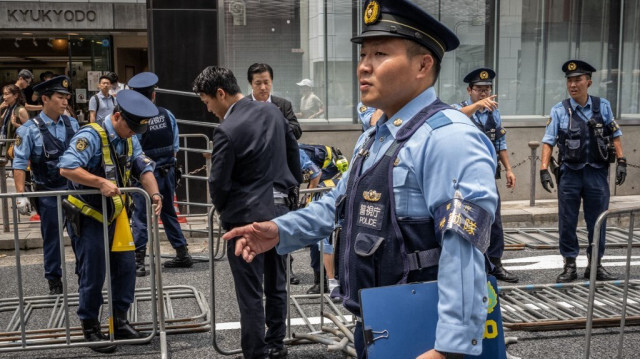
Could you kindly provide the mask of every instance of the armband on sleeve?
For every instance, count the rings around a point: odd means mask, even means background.
[[[147,166],[151,166],[151,170],[152,172],[155,168],[155,162],[151,159],[145,155],[140,155],[135,158],[132,163],[132,173],[134,177],[139,178],[141,174],[142,175],[144,171]]]
[[[438,240],[441,244],[446,231],[452,231],[454,232],[469,242],[483,253],[487,250],[490,240],[491,217],[490,213],[477,205],[459,198],[453,198],[438,207],[435,212],[436,227],[435,232]]]
[[[615,120],[614,120],[607,126],[609,130],[608,132],[605,132],[605,135],[611,136],[612,135],[617,131],[619,130],[619,126]]]

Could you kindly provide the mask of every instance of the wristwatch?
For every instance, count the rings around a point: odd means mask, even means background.
[[[438,353],[442,354],[447,359],[464,359],[464,354],[458,353],[453,353],[438,351]]]

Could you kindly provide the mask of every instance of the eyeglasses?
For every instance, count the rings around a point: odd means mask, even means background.
[[[480,94],[489,94],[493,91],[492,90],[491,88],[487,88],[483,89],[473,88],[472,91],[477,93]]]

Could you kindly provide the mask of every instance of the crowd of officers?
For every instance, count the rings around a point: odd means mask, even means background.
[[[350,168],[327,147],[323,166],[330,162],[338,172],[321,179],[318,166],[309,169],[309,156],[297,142],[302,133],[290,102],[271,94],[273,71],[268,64],[255,63],[247,71],[253,94],[244,97],[231,70],[210,65],[194,81],[193,90],[222,124],[214,131],[211,174],[211,200],[220,214],[241,316],[241,345],[245,358],[285,358],[286,272],[283,254],[309,245],[316,249],[315,284],[320,283],[318,241],[325,241],[325,264],[332,294],[342,299],[345,307],[359,318],[358,289],[435,278],[443,289],[439,317],[435,348],[424,353],[421,358],[455,358],[462,354],[479,355],[487,272],[502,281],[517,283],[519,278],[502,267],[504,245],[499,196],[494,180],[504,172],[508,189],[517,183],[508,157],[505,131],[492,87],[496,74],[491,68],[478,68],[464,77],[469,98],[451,106],[438,101],[433,87],[443,55],[459,45],[456,35],[421,9],[408,1],[369,1],[365,4],[363,32],[351,40],[362,45],[358,74],[362,99],[358,108],[364,131],[357,143]],[[130,325],[126,317],[134,296],[136,276],[146,276],[147,217],[144,195],[122,193],[119,188],[138,185],[148,193],[177,255],[164,266],[190,268],[193,264],[172,203],[175,191],[178,128],[172,112],[154,104],[158,76],[147,71],[131,78],[127,88],[111,96],[107,90],[107,77],[101,78],[101,93],[95,96],[91,123],[80,128],[77,120],[65,114],[71,92],[67,76],[57,76],[33,87],[42,102],[42,111],[16,130],[13,166],[16,192],[25,193],[29,170],[34,191],[100,189],[101,195],[70,195],[63,200],[63,210],[76,259],[80,298],[78,312],[86,341],[104,341],[99,315],[106,272],[102,222],[107,219],[111,246],[117,218],[130,210],[135,251],[110,251],[115,339],[131,339],[145,336]],[[581,60],[569,60],[562,66],[570,97],[553,107],[543,140],[540,179],[546,191],[558,185],[560,251],[566,263],[556,282],[563,283],[577,279],[576,258],[579,253],[576,229],[581,200],[591,244],[595,220],[609,205],[608,165],[616,163],[616,185],[622,185],[626,176],[626,163],[620,139],[621,133],[607,100],[587,94],[595,68]],[[52,295],[62,292],[56,197],[37,197],[34,204],[41,218],[45,274]],[[330,193],[297,211],[299,185],[303,182],[303,168],[312,184],[335,187]],[[603,225],[597,269],[597,280],[617,279],[599,264],[606,246]],[[355,331],[358,357],[366,357],[360,320]],[[455,137],[465,142],[457,151],[444,151],[444,143]],[[16,200],[19,213],[30,213],[30,201],[24,196]],[[115,351],[115,345],[104,343],[91,349],[106,353]],[[336,226],[342,229],[333,244],[327,239]],[[559,159],[551,157],[553,146],[559,147]],[[459,341],[452,332],[471,340]],[[108,213],[102,213],[103,195]],[[384,22],[394,22],[393,32]]]

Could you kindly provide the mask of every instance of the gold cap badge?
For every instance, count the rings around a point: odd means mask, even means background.
[[[144,119],[140,121],[140,125],[146,125],[148,122],[148,120],[146,119]]]
[[[366,25],[370,25],[377,22],[379,19],[380,13],[380,9],[379,4],[375,1],[371,1],[367,6],[364,12],[364,22]]]
[[[570,62],[567,67],[569,71],[574,71],[577,67],[576,63],[572,62]]]
[[[67,80],[63,80],[62,83],[62,87],[67,88],[69,87],[69,84]]]
[[[487,71],[482,71],[479,75],[480,79],[485,80],[489,78],[489,75]]]
[[[375,202],[379,201],[381,197],[381,194],[374,190],[363,191],[363,197],[366,201]]]

